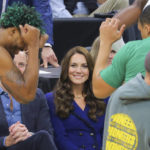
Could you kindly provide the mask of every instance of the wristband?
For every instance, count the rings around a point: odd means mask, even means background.
[[[50,43],[46,43],[45,42],[44,47],[51,47],[52,49],[52,45]]]

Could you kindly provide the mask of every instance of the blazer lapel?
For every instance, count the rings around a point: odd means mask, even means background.
[[[26,125],[27,127],[28,125],[28,119],[31,117],[29,116],[28,115],[28,106],[27,105],[29,104],[20,104],[21,113],[21,117],[22,123]]]
[[[88,114],[88,109],[86,105],[84,112],[74,101],[73,103],[75,108],[74,112],[72,112],[73,115],[77,117],[77,118],[83,122],[84,122],[85,125],[92,129],[93,128],[90,124],[92,123],[89,122],[89,118],[87,114]]]
[[[30,107],[30,104],[20,104],[21,110],[21,115],[22,123],[26,125],[26,126],[30,132],[33,132],[35,120],[33,119],[35,119],[34,115],[35,115],[34,109],[32,112],[32,107]]]
[[[21,114],[21,119],[23,124],[25,123],[24,114],[23,116],[24,112],[23,114],[24,110],[23,104],[20,104]]]
[[[86,120],[88,119],[87,115],[88,111],[88,109],[86,105],[84,110],[81,109],[75,101],[73,101],[73,103],[75,110],[74,108],[74,113],[78,114],[80,117]]]

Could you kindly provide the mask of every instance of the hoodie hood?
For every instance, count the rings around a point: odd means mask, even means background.
[[[119,99],[124,101],[126,103],[132,103],[136,101],[150,100],[150,86],[148,85],[147,85],[142,76],[143,75],[139,73],[136,77],[132,79],[128,82],[123,85],[123,86],[118,89],[121,90],[121,96],[120,94]]]

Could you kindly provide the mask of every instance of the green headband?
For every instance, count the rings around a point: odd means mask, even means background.
[[[28,24],[33,26],[37,28],[41,31],[42,35],[44,32],[44,31],[42,27],[43,23],[42,25],[42,20],[40,18],[40,14],[37,12],[36,11],[34,7],[30,7],[26,5],[19,2],[17,3],[13,3],[12,6],[9,6],[6,11],[7,12],[3,13],[1,18],[0,19],[0,25],[2,28],[15,27],[19,27],[19,25],[23,25]]]

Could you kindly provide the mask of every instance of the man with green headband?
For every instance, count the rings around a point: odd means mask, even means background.
[[[39,48],[43,47],[44,44],[48,37],[44,32],[42,28],[42,22],[39,15],[35,10],[35,9],[20,3],[16,3],[10,7],[8,7],[6,12],[4,13],[3,14],[0,20],[0,79],[3,85],[14,98],[21,103],[27,103],[33,100],[35,96],[36,88],[37,90],[38,73],[39,65],[38,58]],[[21,73],[14,64],[12,59],[14,56],[20,49],[24,50],[28,50],[29,55],[28,60],[28,64],[25,71],[23,75]]]
[[[143,11],[144,6],[150,3],[150,0],[135,0],[133,4],[121,11],[117,14],[111,19],[110,18],[106,19],[106,21],[101,24],[101,42],[98,56],[96,57],[98,58],[94,67],[92,83],[94,95],[99,98],[105,98],[109,96],[120,86],[125,82],[136,76],[136,74],[140,72],[145,73],[144,66],[144,59],[147,53],[150,49],[150,45],[148,41],[145,39],[150,39],[150,24],[149,20],[150,8],[146,7]],[[141,41],[132,41],[130,46],[130,42],[126,44],[126,46],[119,51],[113,60],[113,64],[106,68],[106,66],[109,54],[111,49],[110,48],[115,39],[114,38],[119,39],[124,31],[125,27],[132,25],[137,19],[137,18],[141,18],[139,20],[139,28],[142,34],[146,34],[147,32],[147,36],[142,36],[144,43],[145,44],[137,43]],[[121,67],[114,67],[116,60],[121,60],[122,62],[123,63],[117,62],[117,64]],[[120,52],[122,55],[124,51],[125,52],[122,58],[122,60],[120,56]],[[111,74],[114,73],[114,72],[118,74],[114,76]],[[109,68],[111,73],[109,73],[105,70],[109,70]],[[134,60],[133,61],[132,57],[138,59]],[[127,59],[125,59],[129,56],[131,58]],[[145,46],[142,49],[141,46]],[[138,64],[137,61],[141,61]],[[144,10],[148,8],[147,11]],[[131,55],[131,53],[136,55]],[[136,56],[139,54],[139,57]],[[132,60],[132,64],[131,62],[130,60]],[[146,29],[145,27],[146,24]],[[103,39],[102,37],[103,34]]]
[[[58,67],[59,66],[57,57],[56,56],[54,51],[53,50],[54,41],[53,38],[53,27],[52,12],[51,8],[49,4],[49,1],[51,0],[0,0],[0,17],[2,13],[6,11],[8,6],[10,6],[15,2],[20,2],[31,7],[35,7],[36,11],[39,13],[40,13],[40,17],[43,22],[43,26],[42,26],[45,31],[45,33],[47,33],[49,37],[45,44],[44,43],[44,47],[41,49],[40,53],[39,57],[40,56],[41,63],[44,63],[40,66],[44,66],[46,69],[48,66],[48,64],[50,64],[54,66],[54,67]]]

